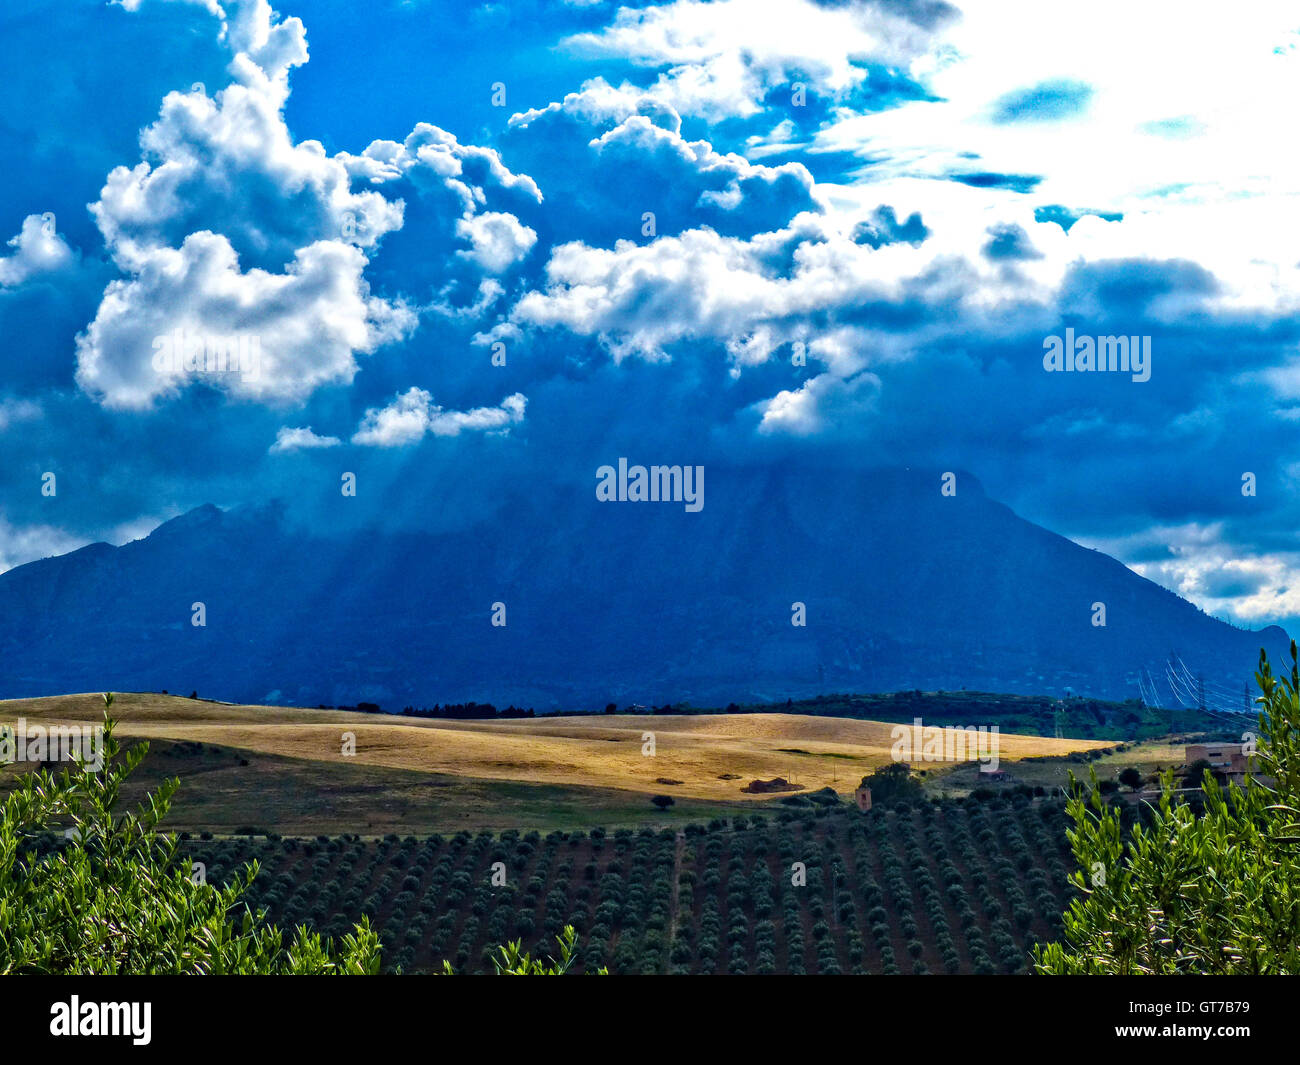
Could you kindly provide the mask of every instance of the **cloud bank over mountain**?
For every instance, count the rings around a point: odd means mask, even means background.
[[[1111,0],[1089,5],[1066,48],[1041,4],[928,0],[676,0],[666,3],[450,7],[428,0],[276,11],[264,0],[128,0],[99,7],[68,5],[38,25],[18,2],[2,19],[15,74],[4,84],[0,151],[14,179],[0,206],[0,330],[6,338],[0,388],[0,566],[101,538],[116,541],[205,502],[234,505],[280,499],[302,526],[468,529],[531,485],[561,506],[579,506],[596,468],[618,454],[709,466],[859,471],[887,465],[970,470],[1021,514],[1120,560],[1211,612],[1248,626],[1300,620],[1299,465],[1289,456],[1300,406],[1300,261],[1290,243],[1300,207],[1284,124],[1300,77],[1300,42],[1288,4],[1180,17]],[[1044,371],[1044,340],[1075,334],[1151,338],[1151,377]],[[337,506],[342,474],[355,474],[357,494]],[[257,353],[255,368],[221,362],[234,350]],[[50,59],[48,34],[71,43]]]

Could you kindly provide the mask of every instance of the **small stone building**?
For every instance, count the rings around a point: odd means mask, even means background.
[[[859,786],[855,792],[855,800],[860,810],[865,813],[871,809],[872,805],[872,795],[870,787],[864,786]]]

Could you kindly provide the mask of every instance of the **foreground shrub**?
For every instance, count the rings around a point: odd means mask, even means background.
[[[104,766],[97,772],[80,763],[57,778],[45,769],[26,774],[4,804],[0,818],[0,973],[89,974],[373,974],[380,969],[380,940],[364,920],[336,945],[300,926],[286,948],[282,933],[241,900],[259,869],[254,861],[221,889],[199,881],[174,840],[157,832],[180,782],[169,779],[132,813],[114,815],[121,785],[147,754],[147,743],[122,753],[113,735],[112,694],[105,696]],[[63,843],[51,849],[36,846],[41,836],[59,832],[59,825],[72,829]]]
[[[1300,974],[1300,784],[1300,663],[1292,641],[1290,678],[1275,679],[1263,651],[1256,679],[1262,692],[1257,770],[1270,784],[1248,776],[1244,788],[1232,783],[1226,793],[1208,771],[1203,775],[1204,813],[1199,818],[1188,804],[1174,801],[1172,770],[1163,775],[1161,799],[1148,827],[1136,822],[1124,842],[1119,811],[1104,801],[1095,785],[1088,794],[1076,794],[1067,807],[1075,825],[1068,833],[1080,869],[1070,878],[1081,893],[1064,915],[1065,942],[1035,949],[1036,970],[1045,974]]]
[[[556,939],[560,949],[560,958],[548,957],[545,962],[532,958],[531,952],[523,952],[520,940],[513,941],[496,949],[492,958],[497,975],[565,975],[576,959],[575,943],[577,934],[572,926],[566,926]],[[454,969],[449,962],[444,962],[444,975],[454,975]],[[599,975],[607,975],[607,969],[601,968],[594,971]]]

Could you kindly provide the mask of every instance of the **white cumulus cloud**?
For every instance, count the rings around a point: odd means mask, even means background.
[[[8,246],[15,249],[11,255],[0,257],[0,287],[11,287],[19,285],[33,277],[56,272],[71,264],[75,258],[73,251],[55,230],[53,215],[33,215],[24,218],[20,232],[8,242]]]
[[[380,447],[397,447],[417,442],[427,434],[452,438],[464,432],[486,432],[503,431],[523,420],[527,401],[523,395],[517,393],[507,397],[498,406],[476,408],[466,411],[448,411],[435,404],[430,392],[414,386],[383,408],[372,408],[367,411],[351,442],[356,444]]]
[[[200,381],[238,398],[277,404],[301,402],[323,384],[348,384],[359,367],[354,357],[407,333],[415,323],[410,311],[370,296],[362,273],[366,260],[360,249],[338,241],[319,241],[300,250],[284,273],[242,269],[227,238],[205,231],[188,236],[179,249],[155,248],[140,259],[135,277],[110,283],[91,326],[77,338],[78,384],[107,407],[145,410],[159,400]],[[167,339],[179,333],[184,339],[244,340],[256,354],[252,366],[218,372],[159,358]]]
[[[297,428],[281,427],[278,431],[275,441],[269,449],[270,453],[282,453],[300,450],[309,450],[329,448],[342,445],[338,437],[323,436],[314,432],[311,426]]]

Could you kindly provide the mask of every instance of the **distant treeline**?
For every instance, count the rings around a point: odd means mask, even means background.
[[[499,709],[490,703],[469,702],[462,704],[436,704],[432,707],[415,708],[409,705],[403,708],[402,715],[425,718],[481,720],[486,719],[514,719],[535,717],[535,712],[531,707],[526,709],[516,707],[512,705]]]
[[[482,704],[473,701],[461,704],[436,704],[432,707],[414,707],[407,704],[400,713],[405,716],[424,718],[447,719],[485,720],[529,718],[536,716],[533,708],[522,709],[513,705],[500,709],[489,703]],[[354,705],[331,706],[320,703],[317,708],[376,714],[393,712],[384,710],[380,705],[372,702],[360,702]]]
[[[1138,699],[1115,702],[1076,696],[1062,698],[967,691],[910,691],[868,694],[836,694],[779,702],[738,704],[733,702],[724,707],[697,707],[684,702],[659,706],[636,704],[621,707],[610,701],[603,713],[652,716],[675,715],[778,713],[907,722],[921,716],[928,724],[961,726],[973,723],[999,726],[1005,731],[1051,736],[1058,726],[1066,736],[1103,739],[1132,740],[1167,734],[1175,730],[1216,732],[1225,729],[1225,716],[1194,710],[1169,711],[1147,707]],[[533,709],[472,702],[421,707],[405,706],[400,713],[405,716],[436,719],[495,720],[539,717]],[[360,702],[354,706],[340,706],[336,709],[373,713],[385,712],[373,702]],[[592,711],[545,711],[540,717],[589,717]]]
[[[1226,728],[1225,717],[1194,710],[1169,711],[1147,707],[1138,698],[1117,702],[1077,696],[1018,695],[972,691],[904,691],[868,694],[832,694],[781,702],[729,704],[725,707],[703,708],[684,703],[616,708],[613,703],[606,705],[604,713],[672,715],[779,713],[901,722],[909,722],[920,716],[927,724],[961,726],[973,724],[998,725],[1005,731],[1051,736],[1059,724],[1063,735],[1102,739],[1133,740],[1166,734],[1174,730],[1215,731]]]

